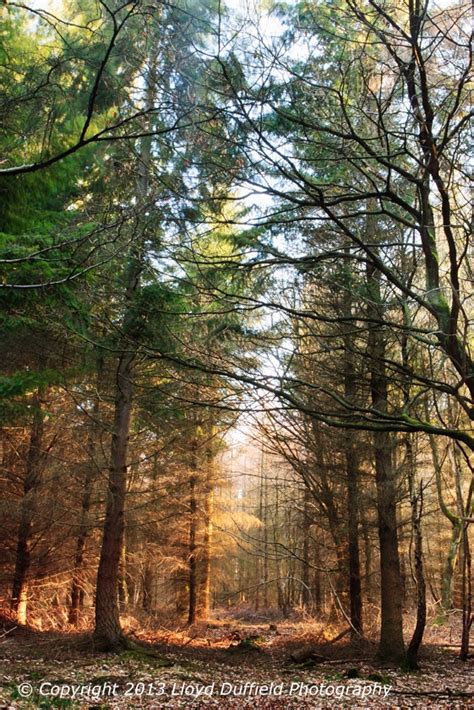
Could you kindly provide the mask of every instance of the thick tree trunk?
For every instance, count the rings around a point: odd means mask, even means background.
[[[120,357],[117,370],[114,424],[111,448],[111,461],[109,474],[107,503],[103,536],[97,579],[94,641],[97,648],[104,650],[115,650],[123,644],[123,637],[119,615],[118,591],[119,569],[124,531],[124,517],[127,469],[127,455],[132,402],[132,367],[135,353],[124,352]]]
[[[403,635],[403,614],[401,594],[402,584],[398,543],[397,517],[396,513],[397,499],[396,475],[392,455],[393,440],[391,433],[384,431],[374,431],[373,436],[377,497],[378,527],[380,551],[381,595],[381,628],[379,646],[379,655],[382,660],[400,662],[404,660],[405,654]],[[371,325],[368,338],[368,348],[370,375],[371,402],[375,411],[383,413],[388,411],[388,381],[385,362],[386,348],[383,331],[378,327]],[[378,306],[381,302],[380,283],[380,274],[369,264],[367,270],[369,294],[368,316],[375,322],[381,319]]]
[[[382,660],[401,662],[404,658],[404,654],[402,601],[400,591],[402,587],[398,543],[396,510],[397,494],[391,448],[392,444],[390,436],[384,432],[374,432],[374,439],[377,497],[378,523],[380,551],[381,589],[381,628],[379,646],[379,655]]]
[[[14,576],[12,588],[11,603],[11,609],[15,612],[18,624],[26,624],[27,618],[28,577],[31,561],[31,537],[32,525],[36,507],[37,490],[40,480],[43,456],[42,448],[44,431],[43,416],[41,405],[42,392],[39,388],[32,398],[33,418],[27,459],[19,524]]]

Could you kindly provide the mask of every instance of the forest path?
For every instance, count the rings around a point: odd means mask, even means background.
[[[40,708],[48,710],[54,708],[117,710],[128,708],[235,708],[376,708],[446,708],[461,709],[474,707],[474,660],[462,664],[452,650],[438,645],[427,645],[422,658],[422,672],[405,673],[394,667],[383,667],[374,660],[374,648],[370,643],[356,649],[344,639],[329,646],[298,624],[290,622],[268,624],[218,620],[208,625],[198,625],[190,630],[166,631],[146,635],[148,653],[129,651],[116,655],[97,654],[89,649],[85,635],[15,629],[0,638],[1,685],[0,690],[0,709]],[[310,644],[321,658],[298,665],[288,660],[294,648]]]

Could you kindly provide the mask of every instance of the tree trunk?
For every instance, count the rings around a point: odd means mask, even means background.
[[[418,656],[426,624],[426,588],[423,563],[423,541],[421,524],[423,505],[423,493],[422,482],[420,482],[418,497],[415,488],[414,475],[410,474],[410,495],[412,514],[412,526],[415,546],[415,577],[417,593],[417,615],[415,628],[409,645],[407,651],[407,664],[410,669],[419,669]],[[409,456],[409,465],[411,465],[411,456]]]
[[[393,439],[389,432],[375,430],[373,434],[377,498],[378,527],[380,552],[381,590],[381,628],[379,644],[379,657],[384,661],[401,662],[405,656],[403,633],[403,612],[400,591],[402,587],[398,541],[396,508],[397,504],[397,493],[396,478],[392,454]],[[383,330],[371,324],[368,339],[371,400],[374,410],[383,413],[388,411],[388,381],[385,362],[386,348]],[[367,268],[368,287],[369,291],[368,311],[369,319],[377,323],[382,317],[378,307],[381,303],[380,282],[380,275],[370,263]]]
[[[114,423],[111,448],[111,461],[109,474],[107,503],[102,544],[97,579],[94,640],[96,647],[106,651],[117,649],[123,645],[123,637],[119,615],[118,591],[119,571],[124,531],[124,517],[127,471],[127,456],[133,392],[132,381],[132,367],[135,353],[123,352],[119,359],[116,380],[117,387],[115,403]]]
[[[379,657],[385,661],[402,661],[404,657],[402,602],[400,591],[402,587],[397,532],[396,504],[397,499],[391,448],[392,444],[390,436],[386,433],[374,432],[375,463],[376,473],[378,521],[380,552],[381,588],[381,628],[379,646]]]
[[[356,456],[356,448],[353,441],[355,433],[348,430],[345,436],[345,457],[347,496],[349,588],[351,632],[351,639],[362,636],[362,603],[360,565],[359,527],[359,503],[358,462]],[[348,275],[342,299],[342,308],[343,316],[349,319],[348,323],[344,322],[343,326],[344,356],[343,360],[344,376],[344,396],[349,405],[353,405],[356,397],[355,365],[353,356],[354,346],[353,326],[349,324],[352,316],[352,296],[350,262],[350,249],[345,247],[345,268]]]
[[[127,479],[127,459],[133,395],[133,369],[138,347],[134,343],[140,334],[140,325],[136,320],[135,303],[144,264],[144,247],[147,236],[146,222],[139,233],[135,234],[129,255],[125,280],[126,285],[120,347],[122,348],[117,364],[113,430],[111,445],[107,503],[101,551],[97,578],[94,640],[96,647],[105,650],[115,650],[125,644],[120,623],[118,594],[119,568],[124,537],[124,517]],[[145,210],[149,183],[149,172],[152,148],[152,139],[150,135],[142,139],[136,190],[137,207]],[[153,109],[156,86],[156,67],[153,61],[148,68],[145,93],[145,109]],[[143,219],[145,215],[138,214]]]
[[[11,609],[15,612],[18,624],[26,624],[27,619],[28,576],[31,562],[31,530],[36,507],[37,490],[40,480],[43,456],[42,452],[44,431],[43,414],[41,406],[42,392],[38,389],[32,399],[33,416],[24,483],[19,525],[14,576],[12,588],[11,603]]]

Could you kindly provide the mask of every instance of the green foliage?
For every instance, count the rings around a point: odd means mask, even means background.
[[[61,382],[63,378],[63,374],[56,370],[43,370],[32,372],[17,372],[7,376],[7,375],[0,376],[0,398],[4,398],[17,397],[32,392],[40,387],[44,387]]]

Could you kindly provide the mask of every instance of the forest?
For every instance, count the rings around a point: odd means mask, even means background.
[[[474,519],[474,273],[470,163],[472,144],[471,7],[460,0],[3,0],[0,10],[0,652],[0,706],[6,708],[255,707],[262,708],[471,707],[474,700],[472,530]]]

